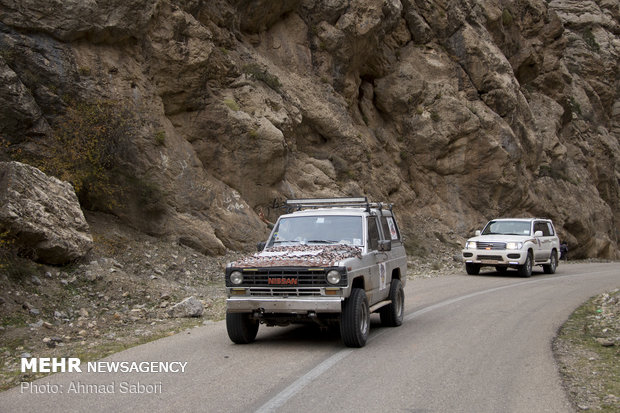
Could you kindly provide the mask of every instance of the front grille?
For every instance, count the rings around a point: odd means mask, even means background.
[[[506,243],[500,242],[479,242],[481,241],[477,242],[477,249],[481,249],[486,250],[484,249],[497,250],[505,250],[506,248]]]
[[[287,289],[292,289],[314,287],[322,287],[347,286],[347,279],[346,272],[341,268],[341,279],[339,283],[334,285],[328,283],[326,277],[327,272],[339,269],[336,267],[329,267],[311,271],[307,268],[283,267],[267,267],[265,268],[254,268],[250,270],[245,269],[241,270],[243,277],[243,282],[238,285],[232,285],[229,279],[230,273],[234,269],[227,269],[226,280],[227,286],[238,287],[268,287],[267,289],[272,290],[283,291]],[[269,284],[269,278],[291,279],[290,278],[297,280],[295,286],[286,284],[278,285]]]
[[[243,281],[242,285],[261,285],[268,286],[268,277],[297,277],[297,284],[300,286],[326,285],[326,277],[323,271],[276,270],[272,269],[271,268],[267,270],[261,270],[249,272],[243,272]]]
[[[321,288],[265,288],[255,287],[253,288],[249,288],[249,292],[250,296],[265,296],[286,297],[295,296],[293,297],[314,296],[321,296]]]
[[[502,256],[492,255],[478,255],[477,258],[479,260],[499,261],[503,261],[503,260]]]

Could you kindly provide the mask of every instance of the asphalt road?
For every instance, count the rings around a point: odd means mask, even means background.
[[[501,276],[491,273],[475,276],[460,275],[408,281],[406,288],[406,313],[403,325],[397,328],[382,328],[374,314],[369,342],[362,350],[342,347],[338,334],[302,326],[268,328],[261,325],[256,342],[250,345],[235,345],[230,342],[223,322],[214,323],[118,353],[103,360],[135,362],[150,361],[187,362],[183,373],[119,373],[87,372],[85,363],[81,364],[82,373],[58,373],[39,380],[26,387],[20,386],[0,394],[0,412],[143,412],[158,411],[211,412],[446,412],[568,412],[572,410],[561,386],[559,374],[552,355],[551,342],[557,330],[575,308],[594,294],[620,287],[620,264],[562,264],[555,275],[536,274],[528,280],[512,275]]]

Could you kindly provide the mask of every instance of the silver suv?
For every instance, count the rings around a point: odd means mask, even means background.
[[[365,197],[355,198],[302,199],[286,201],[290,212],[279,217],[266,243],[260,243],[258,253],[227,265],[225,278],[228,298],[226,320],[228,335],[233,342],[240,344],[254,342],[260,323],[272,326],[312,322],[324,327],[339,323],[342,340],[346,346],[363,347],[368,339],[371,312],[379,312],[382,325],[399,326],[403,319],[407,259],[400,232],[390,204],[371,203]]]
[[[550,274],[554,273],[558,264],[558,256],[560,249],[559,239],[551,220],[535,218],[507,218],[490,220],[482,231],[476,231],[476,237],[468,239],[462,252],[467,273],[471,275],[478,275],[482,266],[494,266],[498,272],[503,273],[509,268],[516,268],[521,276],[531,277],[533,265],[542,265],[545,273]]]

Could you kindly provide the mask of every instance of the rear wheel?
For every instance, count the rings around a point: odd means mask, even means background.
[[[370,318],[369,308],[367,298],[364,290],[360,288],[354,288],[351,293],[350,297],[345,301],[341,315],[340,328],[341,336],[344,344],[349,347],[363,347],[366,343],[369,334]]]
[[[391,303],[381,308],[379,311],[381,322],[384,326],[393,327],[399,326],[402,324],[404,311],[404,293],[400,279],[393,279],[391,283],[388,299],[391,300]]]
[[[478,264],[470,263],[466,263],[466,271],[468,275],[478,275],[480,271],[481,266]]]
[[[531,251],[529,251],[525,263],[518,268],[518,272],[521,277],[530,277],[532,274],[533,260]]]
[[[255,340],[259,326],[259,321],[251,318],[251,313],[226,313],[226,324],[229,337],[235,344],[249,344]]]
[[[550,263],[548,264],[543,265],[543,269],[546,274],[551,274],[555,273],[557,266],[558,261],[557,256],[557,251],[553,250],[550,257]]]

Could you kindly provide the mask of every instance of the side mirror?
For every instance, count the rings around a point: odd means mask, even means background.
[[[479,236],[481,235],[481,231],[480,230],[476,230],[475,232],[475,236]]]
[[[266,242],[260,242],[258,243],[257,244],[257,251],[259,252],[263,251],[266,245]]]
[[[541,237],[543,236],[543,232],[541,231],[535,231],[534,236],[535,237]]]
[[[387,251],[391,251],[391,240],[379,240],[378,245],[378,250],[383,252]]]

